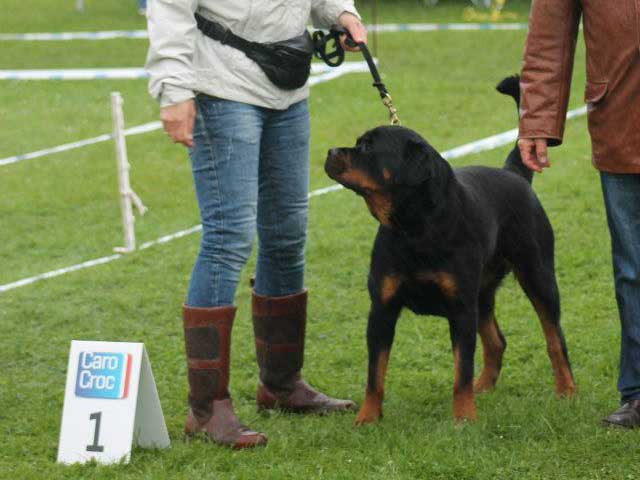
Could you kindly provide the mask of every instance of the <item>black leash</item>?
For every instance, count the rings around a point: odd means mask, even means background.
[[[389,112],[390,123],[393,125],[399,125],[400,121],[392,99],[385,85],[382,81],[376,65],[366,44],[355,42],[347,31],[342,26],[333,25],[327,35],[322,31],[315,31],[312,37],[315,49],[315,55],[331,67],[337,67],[343,63],[345,56],[345,52],[339,40],[341,35],[347,35],[345,43],[350,47],[358,47],[364,57],[373,78],[373,85],[379,92],[382,102]],[[327,52],[327,48],[332,40],[334,44],[333,49]]]

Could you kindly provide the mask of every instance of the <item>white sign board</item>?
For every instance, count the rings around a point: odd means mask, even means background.
[[[83,463],[94,459],[100,463],[128,462],[133,444],[148,448],[167,448],[170,442],[149,360],[142,343],[103,342],[89,341],[72,341],[70,350],[58,455],[58,463]]]

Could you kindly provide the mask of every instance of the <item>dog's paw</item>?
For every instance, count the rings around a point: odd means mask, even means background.
[[[471,418],[465,417],[454,417],[453,421],[453,425],[455,429],[463,429],[466,427],[464,426],[469,426],[474,425],[476,421],[475,417]]]
[[[559,398],[572,398],[577,392],[577,387],[573,381],[569,381],[560,385],[556,385],[556,396]]]
[[[474,393],[478,394],[481,393],[485,393],[490,391],[494,389],[496,384],[496,380],[494,379],[485,378],[481,376],[474,384]]]
[[[365,404],[359,411],[354,422],[354,426],[358,427],[363,425],[377,423],[382,416],[381,408],[366,408]]]

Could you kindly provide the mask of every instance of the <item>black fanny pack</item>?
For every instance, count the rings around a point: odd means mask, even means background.
[[[195,16],[198,28],[203,34],[223,44],[228,45],[242,51],[247,57],[256,62],[273,84],[280,88],[287,90],[292,90],[302,87],[309,78],[314,48],[314,44],[308,30],[299,36],[279,42],[269,43],[260,43],[246,40],[236,35],[228,29],[216,22],[206,19],[196,12]]]

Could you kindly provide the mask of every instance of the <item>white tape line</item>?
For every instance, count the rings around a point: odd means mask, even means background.
[[[496,148],[514,141],[517,137],[517,129],[498,134],[443,152],[442,156],[449,160],[461,157],[466,155]],[[30,284],[40,280],[57,276],[77,270],[110,262],[122,257],[122,255],[117,254],[110,256],[92,260],[76,265],[38,275],[0,286],[0,293]],[[175,239],[183,237],[201,230],[201,225],[197,225],[187,229],[164,236],[152,241],[142,244],[139,249],[143,250],[155,245],[166,243]],[[328,193],[342,189],[342,185],[335,184],[330,186],[321,188],[313,191],[309,193],[309,198],[324,195]],[[586,113],[586,107],[582,107],[571,111],[567,113],[567,118],[574,118]]]
[[[323,73],[310,77],[309,82],[309,86],[311,86],[328,81],[349,73],[356,73],[369,72],[368,64],[363,61],[361,62],[345,62],[342,66],[335,68],[329,68]],[[377,63],[377,58],[373,60]]]
[[[149,77],[148,73],[142,68],[92,68],[90,69],[47,69],[25,70],[0,70],[0,80],[83,80],[126,79],[144,79]],[[358,62],[345,62],[340,67],[332,68],[325,64],[317,62],[312,64],[311,71],[312,74],[320,74],[332,71],[342,74],[354,71],[361,71],[366,68],[366,62],[362,61]]]
[[[0,40],[9,41],[57,41],[80,40],[102,40],[120,38],[133,38],[144,39],[148,38],[148,34],[146,30],[135,30],[131,31],[106,31],[84,32],[71,32],[49,33],[22,33],[0,34]]]
[[[41,280],[58,276],[75,271],[111,262],[121,257],[121,254],[115,254],[113,255],[91,260],[82,263],[48,272],[38,275],[0,286],[0,293],[17,288],[28,285]]]
[[[582,106],[582,107],[572,110],[567,113],[567,119],[572,119],[586,114],[587,112],[587,105]]]
[[[48,69],[26,70],[0,70],[0,80],[93,80],[116,79],[141,79],[148,78],[147,72],[142,68],[110,68],[98,69],[94,68],[92,69]]]
[[[442,155],[445,159],[449,160],[476,153],[497,148],[515,141],[518,136],[518,129],[513,129],[508,131],[497,134],[490,137],[463,145],[444,152]],[[585,114],[588,111],[586,105],[567,112],[567,119],[572,119]]]
[[[453,23],[447,24],[425,23],[423,24],[389,24],[367,25],[367,30],[387,33],[406,32],[460,31],[517,30],[524,30],[528,28],[527,23]],[[142,39],[148,39],[148,34],[146,30],[134,30],[132,31],[107,31],[85,32],[39,33],[24,33],[0,34],[0,41],[57,41],[80,40],[103,40],[119,38]]]
[[[313,191],[309,193],[308,197],[311,198],[316,196],[320,196],[331,192],[339,190],[345,188],[340,184],[336,184],[325,187]]]
[[[370,32],[376,31],[382,33],[411,32],[457,31],[501,31],[526,30],[529,26],[525,23],[451,23],[447,24],[425,23],[423,24],[390,24],[368,25],[367,28]]]
[[[7,165],[21,161],[40,157],[52,154],[79,148],[90,145],[111,140],[114,136],[111,134],[104,134],[95,137],[54,147],[20,155],[0,159],[0,166]],[[156,130],[161,128],[161,122],[152,122],[131,128],[124,131],[126,136],[138,134]]]
[[[0,166],[12,164],[21,161],[40,157],[106,141],[113,139],[112,134],[105,134],[92,138],[70,143],[33,152],[0,159]],[[341,66],[330,70],[324,70],[326,73],[321,74],[311,77],[308,84],[311,86],[331,80],[348,73],[361,72],[367,72],[368,68],[366,62],[346,62]],[[153,131],[162,128],[161,122],[156,121],[130,128],[124,131],[126,136],[134,135]],[[317,71],[321,72],[324,69],[318,68]]]
[[[338,67],[332,67],[322,62],[316,62],[312,63],[311,68],[311,74],[315,75],[330,72],[336,72],[336,71],[344,73],[359,72],[364,71],[362,70],[368,71],[368,67],[366,61],[346,61]],[[373,60],[377,63],[377,57]]]
[[[166,243],[173,240],[196,232],[202,229],[202,225],[196,225],[188,229],[176,232],[172,234],[166,235],[155,240],[144,243],[138,248],[141,250],[143,250],[155,245],[160,244]]]

